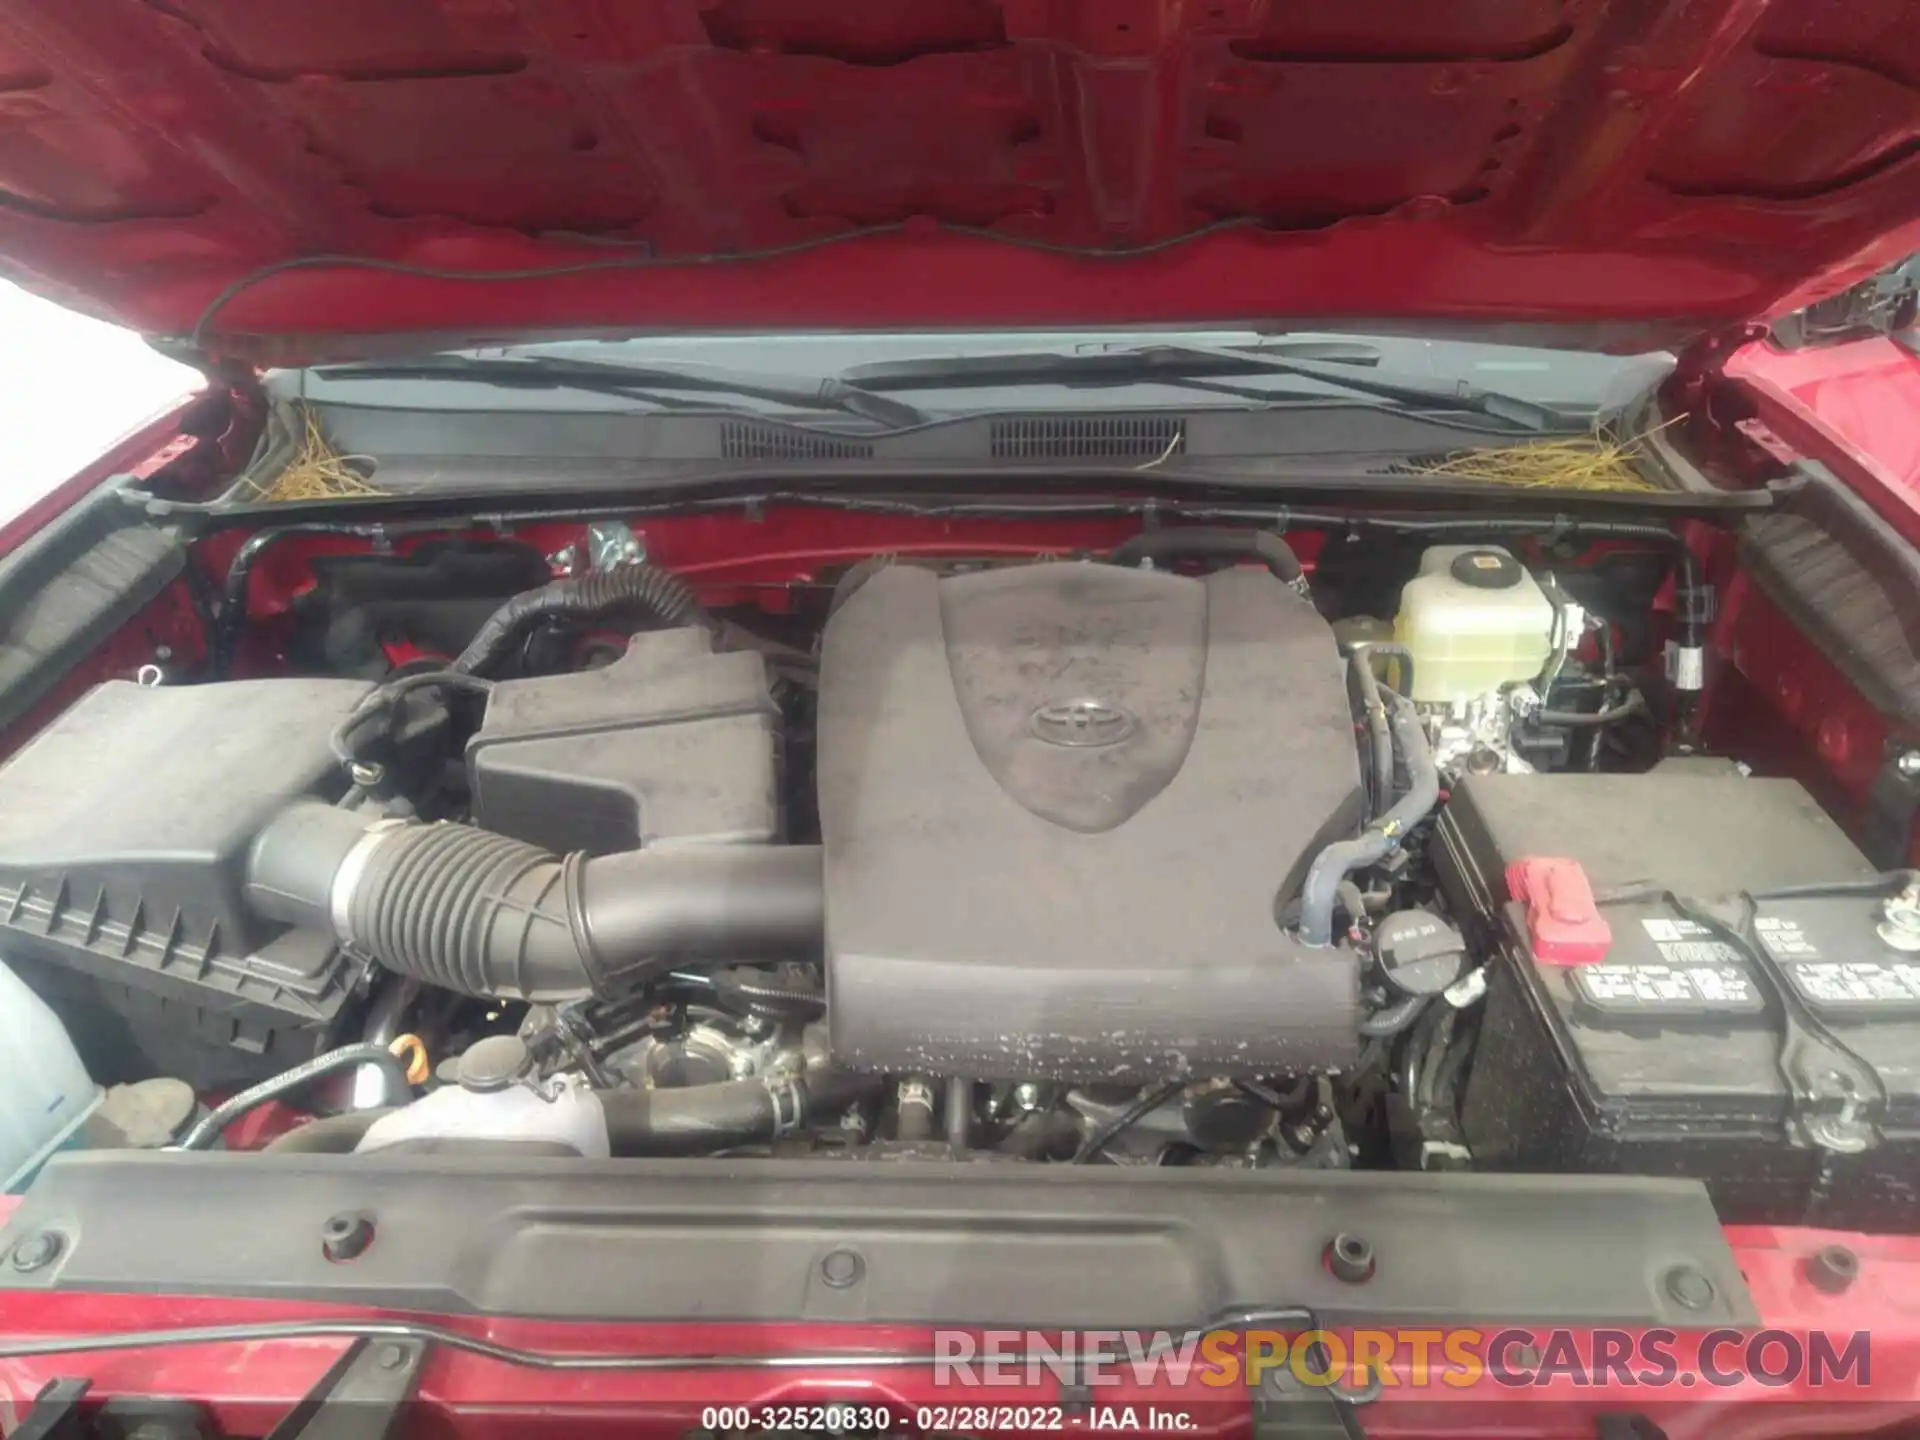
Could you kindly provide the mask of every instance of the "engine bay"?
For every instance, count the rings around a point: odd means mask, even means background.
[[[1891,1227],[1920,1177],[1920,887],[1867,856],[1808,790],[1702,738],[1714,595],[1687,532],[1653,522],[1500,520],[1348,526],[1084,525],[1018,545],[981,523],[915,548],[842,542],[799,581],[676,568],[646,520],[412,535],[400,546],[340,535],[260,532],[224,557],[235,576],[201,664],[102,681],[51,718],[0,770],[0,957],[53,1007],[101,1084],[185,1083],[199,1099],[169,1142],[204,1149],[273,1101],[286,1113],[270,1148],[347,1152],[475,1147],[595,1156],[764,1154],[930,1162],[1505,1170],[1686,1175],[1706,1182],[1727,1221]]]

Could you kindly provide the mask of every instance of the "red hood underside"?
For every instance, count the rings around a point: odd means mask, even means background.
[[[1551,327],[1566,339],[1618,347],[1718,330],[1793,307],[1920,247],[1920,2],[1882,0],[806,0],[0,0],[0,257],[30,287],[155,333],[188,335],[217,293],[262,266],[299,256],[362,256],[470,278],[320,266],[283,273],[234,297],[206,332],[266,336],[250,353],[297,355],[319,337],[430,330],[477,336],[559,329],[1334,321]],[[566,267],[572,274],[474,283],[472,273]]]

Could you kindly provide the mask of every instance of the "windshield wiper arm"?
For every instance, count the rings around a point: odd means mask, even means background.
[[[318,367],[312,372],[333,383],[362,380],[437,379],[523,389],[571,389],[661,402],[662,397],[648,393],[648,386],[699,393],[728,394],[810,409],[846,412],[894,430],[926,424],[930,417],[906,402],[871,393],[842,377],[803,379],[730,370],[704,371],[657,365],[629,365],[561,358],[487,359],[450,355],[407,361]]]
[[[1077,354],[1040,351],[880,363],[851,367],[840,378],[867,391],[956,387],[981,388],[1049,383],[1070,386],[1161,384],[1268,399],[1265,391],[1205,383],[1213,377],[1270,374],[1297,376],[1408,408],[1481,414],[1527,431],[1550,432],[1571,428],[1567,418],[1552,409],[1520,397],[1458,383],[1450,385],[1379,373],[1355,374],[1355,358],[1343,357],[1330,364],[1304,358],[1282,358],[1271,350],[1248,350],[1166,345]]]

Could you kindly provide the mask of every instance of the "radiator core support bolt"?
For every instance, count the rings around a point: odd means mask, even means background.
[[[49,1230],[33,1233],[14,1245],[10,1258],[11,1268],[17,1272],[27,1274],[46,1268],[59,1258],[65,1249],[64,1237],[58,1232]]]
[[[1324,1255],[1327,1270],[1338,1279],[1347,1284],[1363,1284],[1372,1278],[1376,1267],[1375,1257],[1370,1243],[1363,1236],[1349,1232],[1342,1232],[1334,1236],[1327,1246]]]
[[[364,1213],[344,1212],[331,1217],[322,1225],[322,1246],[325,1257],[333,1263],[345,1263],[363,1254],[372,1244],[375,1233],[374,1221]]]
[[[1858,1254],[1844,1245],[1830,1244],[1815,1251],[1805,1262],[1805,1273],[1810,1283],[1824,1294],[1840,1295],[1850,1288],[1859,1275],[1861,1266]]]

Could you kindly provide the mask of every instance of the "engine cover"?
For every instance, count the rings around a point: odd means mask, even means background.
[[[825,865],[829,1016],[835,1056],[859,1068],[1005,1078],[1142,1081],[1190,1076],[1269,1074],[1339,1066],[1356,1055],[1357,971],[1349,953],[1299,947],[1276,921],[1321,845],[1356,831],[1364,809],[1343,665],[1330,630],[1311,605],[1264,571],[1237,567],[1202,579],[1088,563],[1049,563],[950,577],[907,565],[881,570],[852,595],[828,624],[821,681],[818,776]]]

